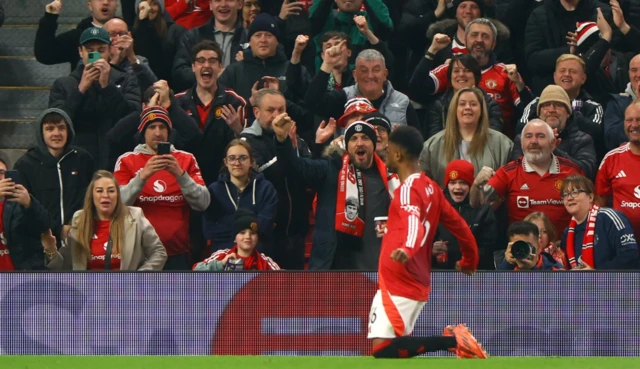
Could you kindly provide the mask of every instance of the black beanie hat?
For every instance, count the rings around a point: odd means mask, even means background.
[[[377,141],[377,134],[374,127],[369,123],[361,121],[356,121],[351,124],[347,129],[344,134],[345,138],[345,147],[352,136],[357,133],[362,133],[370,137],[370,138],[374,144],[374,146]]]
[[[241,208],[236,211],[235,215],[235,219],[232,225],[232,233],[234,237],[239,233],[244,230],[249,229],[257,233],[259,228],[258,229],[257,216],[252,211],[245,209]]]
[[[389,134],[391,132],[392,128],[391,122],[389,120],[385,115],[377,111],[376,112],[370,113],[363,116],[362,120],[375,126],[379,126],[384,127]]]
[[[462,2],[469,1],[475,2],[478,6],[480,10],[480,17],[484,17],[485,11],[485,5],[483,0],[454,0],[453,5],[454,14],[456,11],[457,13],[457,8]]]
[[[272,16],[267,13],[259,13],[250,25],[248,33],[249,40],[255,33],[263,31],[269,32],[273,34],[276,38],[276,39],[280,40],[280,35],[279,28],[275,20]]]

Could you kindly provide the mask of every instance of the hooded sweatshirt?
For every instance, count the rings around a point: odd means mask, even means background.
[[[171,155],[177,160],[178,164],[184,171],[181,176],[175,177],[166,170],[161,170],[155,173],[144,182],[140,177],[140,173],[148,162],[156,153],[147,148],[146,144],[139,144],[132,152],[122,155],[118,160],[115,167],[114,175],[120,186],[122,200],[126,205],[139,207],[143,209],[146,217],[154,227],[169,256],[183,254],[189,252],[190,246],[189,230],[190,218],[190,210],[203,211],[209,206],[210,196],[204,184],[200,170],[193,155],[186,152],[177,150],[171,145]]]
[[[89,153],[83,149],[72,145],[75,134],[73,124],[69,116],[61,109],[51,108],[43,111],[37,120],[36,143],[16,163],[14,168],[20,172],[20,179],[25,187],[32,196],[37,199],[48,212],[51,228],[58,241],[61,240],[60,231],[63,224],[70,224],[74,212],[82,209],[85,193],[96,167],[93,159]],[[50,153],[45,143],[43,135],[43,118],[50,113],[57,113],[63,117],[67,127],[67,138],[65,147],[61,156],[56,158]]]

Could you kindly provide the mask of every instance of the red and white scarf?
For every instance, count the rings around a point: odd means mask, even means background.
[[[581,264],[585,264],[590,268],[595,269],[594,260],[594,253],[593,249],[594,245],[596,220],[599,208],[597,204],[594,203],[590,211],[587,219],[587,223],[582,243],[582,250],[581,255],[578,260],[576,260],[575,253],[575,228],[577,224],[576,218],[572,217],[568,231],[566,245],[567,256],[571,269],[575,269]]]
[[[349,154],[345,153],[342,158],[342,166],[339,173],[338,181],[335,226],[335,230],[344,233],[354,236],[361,237],[364,231],[365,223],[365,185],[364,178],[361,171],[356,168],[351,164]],[[386,166],[384,162],[378,155],[374,153],[374,162],[378,170],[388,192],[392,195],[393,191],[398,187],[399,183],[397,176],[388,174]],[[352,197],[358,199],[358,212],[356,219],[348,219],[346,212],[347,198]]]

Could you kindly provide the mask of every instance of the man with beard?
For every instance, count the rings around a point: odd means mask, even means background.
[[[513,137],[515,124],[519,115],[517,109],[521,109],[529,103],[534,97],[528,89],[514,64],[507,65],[497,62],[497,57],[493,51],[497,44],[497,29],[491,21],[485,18],[478,18],[467,25],[465,32],[465,44],[468,52],[481,66],[482,76],[478,85],[500,105],[505,123],[504,133],[509,137]],[[424,102],[429,100],[430,95],[443,93],[451,87],[448,78],[448,64],[444,64],[434,69],[434,60],[437,54],[451,43],[451,38],[444,34],[436,34],[426,54],[417,67],[409,83],[409,94],[413,100]]]
[[[203,133],[203,138],[198,150],[194,153],[202,171],[202,175],[206,185],[216,181],[225,155],[225,149],[228,143],[241,133],[244,125],[246,104],[244,99],[232,90],[218,82],[218,75],[222,67],[222,59],[223,53],[219,45],[213,41],[205,40],[196,45],[192,51],[192,71],[196,77],[196,84],[190,89],[175,96],[181,106],[196,122]]]
[[[81,58],[77,49],[82,32],[91,27],[101,27],[109,20],[115,17],[117,6],[117,0],[88,0],[88,7],[92,14],[92,16],[81,20],[75,29],[65,32],[56,35],[58,26],[57,20],[62,10],[62,0],[55,0],[45,6],[45,15],[40,20],[34,44],[34,53],[37,61],[43,64],[50,65],[70,62],[70,68],[73,71]]]
[[[598,162],[596,158],[596,152],[592,137],[580,130],[576,121],[576,115],[573,111],[569,97],[561,87],[556,85],[549,85],[544,89],[537,106],[538,116],[553,129],[557,142],[556,148],[554,154],[571,160],[580,166],[588,178],[594,178],[597,170]],[[514,140],[514,145],[510,156],[510,160],[515,160],[522,156],[522,150],[520,145],[521,135],[517,135]],[[541,119],[533,119],[529,123],[540,120]]]
[[[558,144],[552,128],[546,123],[542,121],[533,121],[526,125],[522,135],[522,148],[524,155],[516,160],[506,164],[496,171],[488,167],[484,167],[477,175],[471,189],[470,202],[472,207],[488,204],[499,198],[505,198],[509,215],[509,223],[523,220],[530,213],[540,211],[546,214],[559,232],[565,229],[571,218],[564,206],[560,191],[564,179],[573,174],[584,174],[579,166],[568,159],[555,156],[553,152]]]
[[[313,244],[309,266],[311,270],[332,269],[376,270],[380,253],[381,239],[377,237],[374,218],[387,216],[394,181],[388,179],[387,168],[382,160],[375,152],[376,132],[374,127],[369,123],[358,121],[350,125],[345,132],[346,152],[336,146],[329,146],[323,159],[313,160],[298,157],[289,137],[290,130],[293,122],[285,113],[275,118],[272,125],[277,140],[276,149],[278,161],[288,178],[295,178],[301,180],[318,193]],[[351,221],[344,214],[348,198],[353,196],[357,199],[358,211],[356,219]]]
[[[272,89],[261,89],[255,96],[255,103],[253,110],[256,119],[250,127],[244,129],[240,136],[249,143],[252,149],[252,154],[259,171],[264,174],[266,179],[273,184],[278,195],[278,207],[276,213],[272,256],[280,266],[287,270],[304,269],[305,255],[305,239],[309,226],[309,200],[305,184],[296,179],[286,177],[283,165],[278,161],[272,124],[275,118],[286,113],[286,100],[280,91]],[[310,158],[310,153],[306,142],[296,135],[296,156]]]
[[[603,114],[603,109],[601,105],[591,99],[591,96],[584,91],[583,86],[587,79],[586,68],[585,63],[581,57],[570,54],[564,54],[557,59],[555,72],[553,76],[554,84],[559,86],[565,90],[571,102],[572,112],[575,122],[580,130],[590,135],[594,142],[598,159],[602,158],[606,152],[604,146],[603,126],[602,122]],[[516,133],[519,133],[522,129],[530,120],[539,117],[538,110],[538,106],[540,98],[536,98],[525,107],[522,117],[516,128]]]
[[[636,102],[629,105],[625,112],[624,130],[628,138],[629,142],[609,152],[603,160],[598,171],[596,181],[596,194],[600,196],[602,207],[612,202],[612,207],[626,215],[633,228],[637,240],[640,235],[640,172],[636,171],[640,163],[640,102]]]

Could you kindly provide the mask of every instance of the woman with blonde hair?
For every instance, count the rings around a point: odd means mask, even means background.
[[[486,102],[482,91],[476,87],[466,87],[457,91],[451,101],[444,130],[436,134],[426,141],[420,158],[420,164],[423,171],[430,173],[440,186],[443,187],[444,172],[446,167],[451,160],[461,159],[471,162],[475,168],[474,176],[484,167],[489,167],[495,170],[507,163],[513,143],[507,136],[490,128]]]
[[[70,229],[67,233],[65,242],[61,248],[57,250],[55,237],[50,233],[42,235],[42,242],[45,252],[45,264],[49,269],[68,270],[162,270],[167,258],[166,252],[155,230],[138,207],[125,206],[122,202],[119,187],[112,173],[104,170],[99,170],[94,175],[85,195],[83,209],[76,212],[73,217]]]
[[[541,212],[534,212],[527,216],[524,220],[532,223],[537,226],[539,231],[538,246],[539,251],[549,253],[555,260],[563,265],[566,271],[568,268],[567,260],[565,254],[560,247],[560,240],[555,227],[545,213]]]

